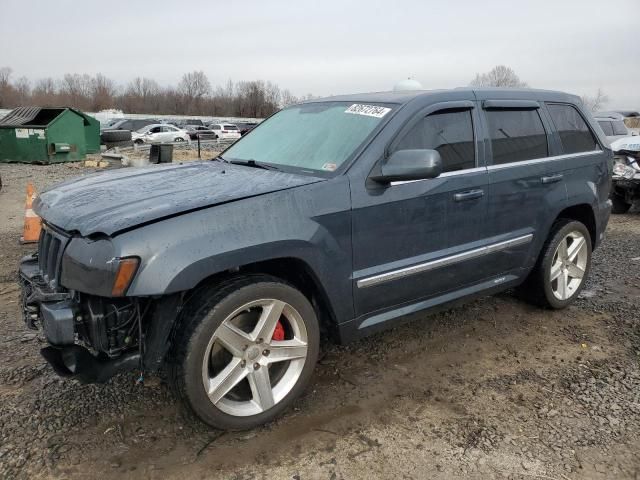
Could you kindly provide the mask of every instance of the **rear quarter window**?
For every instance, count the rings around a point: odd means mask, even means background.
[[[592,131],[576,108],[571,105],[554,104],[547,105],[551,117],[560,138],[562,145],[564,154],[569,154],[594,151],[600,148]]]

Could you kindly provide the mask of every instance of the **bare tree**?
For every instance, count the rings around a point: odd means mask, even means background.
[[[210,93],[211,89],[210,83],[206,75],[203,71],[195,71],[183,75],[183,76],[179,85],[178,90],[189,98],[200,98]]]
[[[276,106],[280,105],[281,101],[281,92],[279,87],[275,84],[269,81],[268,80],[265,87],[266,93],[265,91],[266,108],[270,108],[272,106]]]
[[[599,88],[594,96],[584,95],[581,96],[582,101],[584,106],[590,111],[595,112],[603,110],[605,106],[609,103],[610,98],[606,94],[603,89]]]
[[[160,90],[160,86],[158,84],[155,80],[144,77],[137,77],[132,81],[130,82],[127,88],[127,93],[145,99],[158,94]]]
[[[115,84],[112,80],[99,73],[93,80],[91,86],[91,94],[92,98],[91,111],[97,111],[111,107],[114,105],[114,98],[117,92]]]
[[[509,67],[502,65],[498,65],[488,72],[480,74],[478,73],[475,78],[471,81],[470,86],[477,87],[498,87],[519,88],[523,88],[528,86],[526,82],[521,81],[517,74]]]
[[[74,74],[65,74],[60,85],[61,100],[66,104],[81,109],[90,109],[93,81],[93,79],[87,74],[83,74],[81,75],[76,73]]]
[[[0,70],[0,88],[6,87],[10,82],[10,78],[12,73],[12,69],[9,67],[1,67]]]
[[[47,78],[41,79],[36,82],[32,91],[31,98],[31,104],[37,106],[48,107],[56,105],[58,102],[57,92],[54,80],[49,77]]]
[[[35,95],[51,96],[57,94],[54,80],[50,76],[39,80],[36,82],[32,92],[34,96]]]
[[[155,80],[144,77],[137,77],[129,83],[120,99],[121,107],[128,111],[134,111],[142,113],[152,113],[159,110],[161,99],[163,95],[161,87]]]
[[[29,103],[31,96],[31,84],[28,78],[24,76],[19,77],[14,84],[16,95],[16,105],[25,105]]]
[[[297,103],[299,101],[288,89],[284,89],[281,93],[280,107],[283,108],[290,105]]]
[[[182,95],[187,106],[187,109],[194,113],[203,113],[202,108],[202,99],[211,92],[211,86],[206,74],[202,71],[194,71],[189,73],[184,74],[178,86],[177,94],[178,93]]]
[[[10,106],[11,99],[14,93],[13,88],[10,82],[12,71],[11,67],[0,67],[0,107],[5,107]]]

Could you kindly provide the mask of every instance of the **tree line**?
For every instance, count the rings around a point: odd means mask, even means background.
[[[0,70],[0,108],[8,109],[20,106],[67,106],[90,112],[113,108],[132,113],[246,117],[263,118],[283,107],[308,98],[312,98],[312,94],[299,98],[269,81],[258,80],[234,82],[230,80],[224,85],[213,88],[205,73],[201,71],[185,72],[177,86],[163,86],[153,79],[145,77],[137,77],[122,86],[99,72],[94,76],[86,74],[67,74],[58,79],[47,77],[33,82],[25,76],[14,78],[11,68],[3,66]]]
[[[122,86],[99,72],[95,77],[87,74],[65,74],[60,80],[49,77],[32,82],[25,76],[14,78],[11,68],[3,66],[0,70],[0,108],[13,108],[19,106],[68,106],[91,112],[114,108],[131,113],[246,117],[263,118],[283,107],[314,96],[310,94],[299,98],[269,81],[258,80],[234,82],[230,80],[223,86],[212,87],[204,71],[195,71],[184,74],[177,86],[162,86],[156,81],[147,77],[137,77]],[[478,87],[487,86],[519,88],[528,86],[510,67],[499,65],[488,72],[476,74],[470,85]],[[582,95],[584,105],[593,111],[602,110],[609,102],[609,98],[601,88],[593,95]]]

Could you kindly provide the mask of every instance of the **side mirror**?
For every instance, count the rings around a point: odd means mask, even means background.
[[[403,181],[429,179],[438,177],[442,172],[442,161],[439,152],[435,150],[421,149],[414,149],[410,150],[399,150],[393,153],[381,167],[380,173],[371,177],[374,180],[381,183],[389,183],[395,181]]]

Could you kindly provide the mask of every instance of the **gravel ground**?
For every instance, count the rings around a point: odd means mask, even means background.
[[[637,212],[612,218],[604,245],[595,252],[591,278],[578,303],[562,312],[541,310],[520,302],[508,293],[484,299],[344,346],[325,345],[313,384],[288,413],[269,425],[248,432],[221,433],[186,418],[161,379],[152,377],[137,386],[134,375],[120,375],[105,385],[84,386],[57,378],[37,353],[44,340],[24,327],[20,318],[15,270],[19,258],[34,247],[18,246],[26,182],[31,179],[38,188],[91,170],[75,164],[50,166],[0,165],[4,186],[0,194],[0,397],[0,478],[211,478],[250,479],[502,478],[519,479],[640,478],[640,317],[640,217]]]

